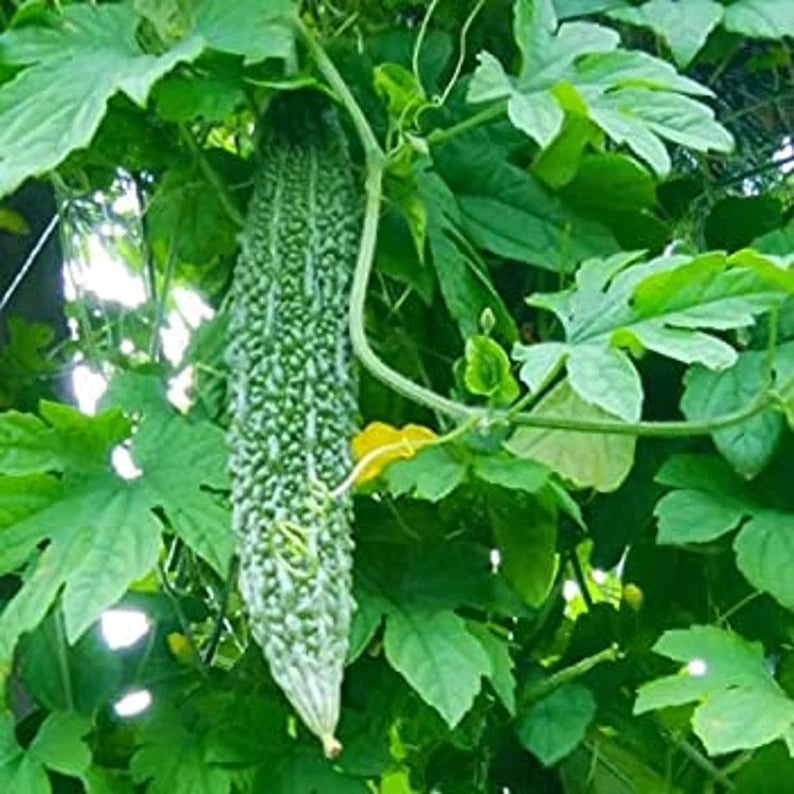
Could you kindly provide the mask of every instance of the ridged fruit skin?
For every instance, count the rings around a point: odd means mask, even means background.
[[[347,477],[352,465],[349,444],[355,427],[356,389],[347,323],[348,299],[359,234],[360,202],[347,144],[334,111],[322,100],[302,95],[278,98],[266,116],[262,155],[235,271],[227,356],[231,371],[229,444],[234,528],[240,562],[239,586],[249,613],[253,637],[262,648],[274,678],[309,729],[321,738],[329,755],[338,749],[334,734],[339,717],[340,692],[354,602],[351,595],[352,541],[352,507],[349,495],[332,500],[327,492]]]

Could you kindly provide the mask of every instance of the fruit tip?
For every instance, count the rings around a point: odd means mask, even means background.
[[[326,734],[321,737],[323,748],[326,758],[332,760],[338,757],[342,750],[342,745],[334,735]]]

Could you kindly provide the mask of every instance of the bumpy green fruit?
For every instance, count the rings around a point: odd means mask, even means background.
[[[263,650],[274,678],[307,726],[320,737],[329,756],[339,751],[334,735],[339,716],[341,686],[351,618],[352,514],[350,497],[332,498],[327,493],[351,471],[349,443],[354,427],[356,405],[353,366],[347,327],[347,306],[359,231],[359,197],[345,140],[334,112],[326,105],[303,95],[278,99],[266,117],[261,162],[242,240],[242,251],[235,270],[228,354],[231,371],[230,432],[233,520],[240,563],[240,588],[249,612],[253,636]]]

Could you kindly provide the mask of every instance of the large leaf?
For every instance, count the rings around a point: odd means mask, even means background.
[[[289,753],[275,764],[264,767],[256,776],[252,791],[276,794],[367,794],[370,790],[364,781],[339,773],[315,750],[300,746]]]
[[[403,675],[427,703],[434,707],[451,727],[456,725],[469,709],[481,687],[481,678],[491,673],[491,662],[482,645],[467,629],[465,621],[450,611],[429,611],[406,605],[394,605],[389,611],[384,638],[384,649],[390,664]]]
[[[147,235],[154,255],[161,266],[165,268],[173,246],[176,260],[182,267],[189,266],[207,270],[219,257],[233,253],[237,244],[237,227],[231,220],[216,194],[215,189],[206,181],[197,165],[172,167],[164,175],[147,208]],[[208,152],[204,155],[212,158],[218,152]]]
[[[794,257],[794,224],[790,223],[784,227],[771,231],[756,238],[752,242],[752,248],[762,253],[790,259]]]
[[[756,747],[785,736],[794,724],[794,703],[777,684],[767,665],[760,644],[748,642],[732,632],[711,626],[696,626],[690,629],[666,631],[653,648],[656,652],[684,665],[681,673],[652,681],[640,687],[634,709],[636,713],[694,702],[700,703],[693,713],[693,728],[710,753],[715,754]]]
[[[715,372],[697,365],[688,371],[685,381],[685,389],[681,402],[682,411],[689,420],[696,421],[708,419],[717,415],[740,409],[759,397],[767,385],[769,360],[766,352],[742,352],[733,368]],[[718,450],[729,461],[736,471],[746,477],[753,477],[767,466],[776,452],[786,421],[779,411],[769,410],[760,413],[744,422],[715,432],[712,437]]]
[[[135,794],[131,781],[126,773],[112,770],[97,766],[92,766],[83,774],[82,779],[86,787],[87,794]]]
[[[633,462],[636,439],[629,435],[601,434],[549,429],[524,427],[517,430],[506,445],[515,455],[536,460],[551,468],[580,488],[592,488],[605,492],[616,490],[628,474]],[[550,416],[581,420],[613,420],[617,419],[600,408],[581,399],[567,381],[563,381],[548,393],[538,404],[533,412],[539,416]]]
[[[623,253],[601,260],[587,260],[577,272],[575,286],[563,292],[531,295],[527,303],[554,312],[565,330],[566,343],[548,342],[529,347],[517,344],[512,355],[519,361],[533,362],[520,373],[531,390],[538,387],[538,362],[543,360],[548,371],[566,355],[570,384],[582,399],[628,421],[635,421],[641,414],[642,396],[639,378],[630,359],[616,348],[624,346],[633,351],[644,348],[686,363],[697,362],[711,369],[722,369],[736,362],[737,352],[723,340],[700,330],[739,328],[753,323],[755,315],[781,304],[791,287],[787,280],[789,276],[770,259],[756,255],[711,253],[692,258],[683,256],[663,256],[645,263],[633,264],[637,254]]]
[[[501,567],[505,576],[519,594],[532,606],[539,607],[549,594],[557,569],[556,543],[557,539],[557,520],[555,515],[536,500],[517,499],[500,492],[494,492],[487,495],[488,512],[497,547],[501,556]]]
[[[760,590],[768,592],[782,604],[790,609],[794,609],[794,579],[791,574],[791,566],[794,562],[794,514],[782,514],[776,511],[768,511],[758,514],[744,526],[734,542],[738,567],[751,584]]]
[[[86,472],[65,470],[64,476],[38,475],[0,477],[0,571],[11,572],[35,552],[38,545],[47,538],[50,544],[39,556],[21,591],[11,601],[0,616],[3,660],[7,660],[18,636],[40,622],[63,586],[63,610],[67,637],[73,644],[110,604],[118,600],[131,582],[147,574],[155,564],[160,547],[161,521],[155,509],[162,509],[173,531],[224,575],[232,547],[227,512],[205,486],[220,488],[226,485],[223,431],[208,423],[194,423],[176,413],[164,402],[148,404],[132,444],[132,453],[143,474],[136,479],[123,479],[107,467]],[[95,420],[104,430],[107,420],[101,417]],[[75,456],[80,449],[73,438]],[[134,377],[129,383],[140,385]]]
[[[232,791],[232,782],[228,769],[205,761],[205,741],[203,736],[187,727],[177,715],[169,712],[157,711],[158,720],[148,721],[140,732],[138,740],[139,745],[130,762],[132,777],[136,783],[148,782],[146,789],[147,794],[227,794]]]
[[[509,643],[504,639],[499,637],[485,625],[480,623],[468,622],[468,629],[480,642],[490,661],[491,669],[488,676],[496,693],[510,714],[514,716],[516,708],[516,682],[513,672],[514,664],[509,652]]]
[[[669,64],[644,53],[618,49],[619,37],[613,29],[586,22],[558,23],[552,0],[515,0],[515,37],[522,55],[521,69],[515,77],[508,75],[497,58],[486,51],[480,53],[478,66],[469,86],[469,101],[477,103],[506,99],[510,121],[543,147],[547,147],[562,129],[566,110],[587,115],[618,143],[625,143],[662,176],[670,170],[670,162],[662,138],[699,150],[729,151],[734,146],[730,134],[714,120],[714,113],[706,105],[683,95],[710,95],[709,89],[677,74]]]
[[[195,21],[195,30],[205,41],[208,47],[244,56],[247,63],[255,62],[268,58],[286,58],[292,54],[292,30],[289,17],[294,5],[292,0],[268,0],[267,4],[254,0],[236,0],[231,4],[223,0],[203,0],[198,9]]]
[[[605,731],[596,734],[591,742],[588,738],[559,766],[565,794],[660,794],[683,794],[682,788],[672,785],[669,776],[658,772],[648,754],[639,755],[635,746],[622,745],[619,737],[612,736]]]
[[[511,341],[516,337],[515,323],[494,287],[485,264],[478,253],[465,237],[459,210],[453,194],[438,174],[429,170],[419,170],[416,177],[419,194],[426,207],[427,215],[427,237],[432,263],[436,272],[441,293],[451,315],[460,327],[461,335],[465,338],[477,333],[482,312],[487,308],[491,310],[496,318],[496,330]]]
[[[703,47],[710,33],[721,23],[727,30],[749,37],[773,39],[794,35],[794,7],[786,0],[734,0],[726,5],[710,0],[649,0],[641,5],[607,9],[610,17],[623,22],[651,29],[665,40],[679,66],[686,67]]]
[[[569,683],[560,687],[535,704],[523,715],[519,718],[516,729],[521,743],[547,766],[554,764],[569,754],[579,745],[595,715],[596,709],[595,699],[588,688],[578,683]]]
[[[632,24],[649,28],[665,39],[678,65],[684,68],[691,62],[704,45],[710,33],[719,23],[723,15],[724,7],[713,0],[686,0],[680,3],[673,0],[651,0],[639,6],[610,11],[610,17]]]
[[[61,15],[52,17],[49,27],[25,26],[0,34],[0,62],[25,68],[0,88],[0,196],[10,192],[28,177],[44,173],[58,166],[70,152],[89,143],[103,118],[109,99],[120,91],[139,105],[144,105],[152,85],[178,63],[193,60],[201,53],[204,43],[200,37],[191,36],[159,56],[144,54],[134,36],[139,21],[130,5],[80,5],[68,5]]]
[[[466,462],[451,446],[431,446],[421,450],[412,459],[397,461],[386,468],[386,478],[390,492],[396,496],[408,495],[433,502],[439,501],[448,495],[464,481],[466,474]]]
[[[588,15],[593,13],[602,12],[621,7],[629,4],[629,0],[554,0],[554,5],[558,18],[562,20],[569,18]]]
[[[506,489],[534,493],[547,489],[551,472],[547,467],[538,462],[501,453],[486,455],[473,455],[466,449],[447,444],[426,447],[408,460],[398,460],[387,467],[385,477],[390,492],[395,496],[409,495],[416,498],[437,502],[447,496],[468,479],[499,486]]]
[[[119,409],[112,409],[94,417],[85,416],[71,406],[45,401],[40,404],[41,419],[35,415],[11,411],[0,413],[0,474],[19,476],[51,471],[90,471],[107,466],[110,448],[128,436],[131,427]]]
[[[73,777],[78,777],[89,768],[91,755],[88,745],[81,739],[90,731],[90,723],[82,717],[71,713],[53,713],[44,721],[30,746],[25,750],[18,743],[15,735],[14,718],[10,711],[0,712],[0,787],[5,792],[16,794],[51,794],[52,790],[47,774],[48,769]]]
[[[50,614],[41,625],[22,640],[17,657],[17,669],[21,682],[37,702],[51,711],[63,711],[71,709],[87,717],[106,704],[119,692],[122,680],[123,660],[118,653],[109,653],[98,627],[87,633],[73,646],[69,647],[59,623],[60,615]]]
[[[778,39],[787,36],[794,36],[794,6],[787,0],[736,0],[725,8],[724,26],[729,30],[747,36],[762,38]]]
[[[139,482],[126,482],[110,472],[77,478],[68,477],[56,482],[48,501],[0,528],[4,546],[0,562],[3,571],[10,571],[23,551],[29,555],[42,540],[49,539],[49,545],[39,557],[24,586],[0,615],[3,646],[0,658],[7,659],[17,637],[40,622],[63,586],[64,625],[70,642],[75,642],[108,606],[120,599],[130,582],[142,577],[155,566],[160,546],[160,524],[150,509],[154,506],[142,495]],[[21,489],[30,485],[19,478],[0,479],[0,504],[17,499]]]
[[[488,677],[509,710],[514,707],[514,684],[508,645],[482,625],[463,620],[453,610],[468,607],[480,613],[510,617],[527,616],[533,613],[507,584],[501,573],[492,569],[488,547],[465,543],[448,542],[426,550],[409,564],[394,547],[386,550],[378,544],[374,549],[360,546],[356,570],[357,584],[355,594],[360,610],[367,614],[356,630],[355,643],[360,648],[385,616],[384,647],[387,659],[427,703],[434,707],[449,725],[456,725],[471,706],[481,687],[481,677]],[[407,513],[400,521],[410,521]]]
[[[664,484],[679,487],[666,495],[658,502],[654,511],[659,525],[658,542],[670,544],[698,543],[714,540],[741,526],[734,543],[739,570],[756,589],[767,592],[787,608],[794,608],[794,589],[790,572],[794,563],[794,514],[767,507],[762,499],[751,493],[740,479],[730,473],[721,461],[703,456],[679,456],[669,459],[656,478]]]
[[[434,161],[457,198],[460,220],[469,237],[480,246],[502,257],[555,271],[571,271],[582,259],[610,254],[619,249],[615,239],[605,226],[586,217],[563,202],[530,173],[510,163],[505,153],[495,146],[485,130],[475,130],[434,150]]]

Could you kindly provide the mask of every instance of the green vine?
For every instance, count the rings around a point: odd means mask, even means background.
[[[382,198],[385,158],[381,147],[361,108],[338,70],[316,37],[302,19],[295,17],[295,23],[321,73],[335,92],[352,120],[365,153],[366,179],[366,198],[364,218],[350,301],[350,334],[354,353],[372,376],[408,399],[458,420],[477,420],[486,426],[503,423],[576,432],[652,437],[683,437],[708,434],[739,424],[774,406],[779,398],[769,389],[740,409],[707,420],[697,421],[644,421],[634,422],[578,420],[564,417],[554,417],[469,406],[448,398],[414,382],[385,363],[372,348],[367,337],[364,322],[367,292],[375,255]],[[505,112],[505,103],[499,103],[452,127],[427,136],[430,143],[443,142],[458,134],[495,118]],[[793,377],[780,388],[783,393],[794,384]]]

